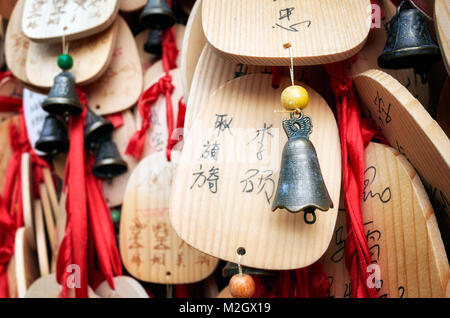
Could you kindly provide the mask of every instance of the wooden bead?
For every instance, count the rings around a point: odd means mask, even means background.
[[[307,90],[301,86],[295,85],[285,88],[281,95],[281,102],[283,107],[289,110],[302,109],[306,107],[309,101],[309,96]]]
[[[229,285],[229,289],[231,294],[234,298],[252,298],[255,292],[255,283],[253,279],[250,275],[244,273],[241,277],[238,273],[231,278]]]

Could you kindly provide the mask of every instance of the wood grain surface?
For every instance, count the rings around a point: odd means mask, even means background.
[[[448,73],[450,76],[450,0],[435,0],[434,19],[435,23],[435,27],[438,40],[441,50],[443,58]]]

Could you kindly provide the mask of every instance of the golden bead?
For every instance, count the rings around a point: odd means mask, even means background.
[[[239,274],[235,274],[231,279],[229,283],[229,288],[231,295],[235,298],[249,298],[253,297],[256,288],[255,283],[253,279],[250,275],[244,273],[241,277]]]
[[[289,110],[304,109],[307,105],[309,101],[309,96],[307,91],[303,86],[294,85],[296,86],[291,86],[284,89],[281,95],[281,102],[283,107]]]

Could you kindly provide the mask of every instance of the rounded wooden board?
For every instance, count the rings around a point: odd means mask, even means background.
[[[21,22],[22,20],[23,7],[26,0],[18,0],[11,15],[6,32],[5,39],[5,57],[7,65],[16,78],[25,83],[29,83],[26,73],[26,63],[28,48],[29,50],[30,40],[23,34]]]
[[[4,189],[4,184],[8,167],[9,165],[9,161],[13,153],[11,148],[10,139],[10,125],[13,124],[18,126],[19,121],[19,117],[17,115],[6,119],[0,123],[0,149],[3,149],[0,153],[0,189]]]
[[[448,105],[450,105],[450,79],[448,76],[441,91],[441,92],[439,101],[437,109],[436,119],[440,126],[444,131],[447,135],[449,138],[450,136],[450,113],[448,110]]]
[[[450,76],[450,0],[435,0],[434,14],[435,26],[437,36],[441,50],[443,58],[448,73]]]
[[[17,288],[15,262],[15,258],[14,256],[10,258],[7,268],[7,273],[6,271],[7,278],[8,294],[9,298],[17,298],[18,296]]]
[[[119,4],[119,0],[85,0],[81,1],[77,0],[53,1],[31,0],[26,0],[23,11],[22,26],[25,35],[31,40],[37,42],[46,42],[61,43],[63,36],[68,41],[85,38],[105,30],[113,23],[118,12]]]
[[[180,239],[170,225],[168,207],[171,188],[175,182],[173,178],[180,153],[173,151],[171,163],[167,161],[165,152],[155,153],[143,159],[135,169],[129,180],[122,207],[119,244],[123,263],[129,273],[138,279],[148,282],[166,284],[194,283],[209,276],[217,266],[218,260],[213,258],[194,249]]]
[[[128,110],[122,113],[123,121],[123,125],[115,129],[112,134],[112,139],[116,145],[123,160],[125,160],[127,164],[127,172],[110,180],[106,180],[102,182],[103,194],[108,207],[116,207],[122,204],[123,199],[128,181],[132,173],[138,162],[134,157],[125,154],[125,153],[129,140],[136,130],[136,125],[134,117],[130,110]]]
[[[281,128],[282,119],[289,115],[273,112],[281,108],[280,97],[282,90],[291,84],[289,78],[282,78],[279,89],[272,89],[270,74],[253,74],[234,79],[221,86],[206,100],[189,133],[185,138],[185,143],[173,186],[171,196],[170,215],[173,227],[184,241],[203,252],[227,261],[236,262],[238,248],[243,247],[247,251],[241,262],[245,266],[271,270],[303,268],[317,261],[325,252],[330,242],[336,221],[341,181],[341,167],[340,146],[337,125],[332,112],[323,98],[306,85],[310,98],[309,105],[304,114],[310,116],[314,127],[310,138],[315,147],[324,179],[335,207],[326,212],[318,212],[316,224],[312,225],[305,224],[303,213],[292,214],[282,209],[271,213],[271,205],[277,185],[282,149],[288,138]],[[217,141],[218,154],[215,158],[210,152]],[[265,135],[265,141],[260,139]]]
[[[204,32],[209,43],[219,51],[240,63],[255,65],[290,65],[289,52],[282,46],[286,43],[291,42],[295,65],[314,65],[330,63],[351,57],[361,49],[368,35],[371,23],[371,8],[369,0],[342,0],[338,1],[320,0],[304,0],[300,2],[296,0],[272,1],[248,0],[231,0],[225,1],[203,0],[202,7],[202,18]]]
[[[142,91],[143,81],[142,71],[135,42],[131,31],[123,18],[118,17],[118,35],[111,62],[105,73],[96,81],[85,87],[85,92],[87,96],[91,109],[98,114],[104,115],[121,112],[131,107],[137,102]]]
[[[119,10],[125,12],[130,12],[140,10],[144,8],[146,4],[147,0],[119,0]]]
[[[202,0],[197,0],[194,4],[187,23],[185,34],[180,52],[181,62],[182,82],[185,100],[187,101],[195,70],[204,46],[206,42],[206,39],[203,31],[201,15],[201,10]]]
[[[50,196],[45,183],[41,183],[39,186],[39,192],[41,200],[43,216],[45,221],[45,233],[47,234],[49,243],[50,251],[53,252],[56,247],[55,224],[54,216]],[[35,218],[38,218],[37,214]],[[39,236],[37,232],[37,238]]]
[[[23,153],[21,159],[21,179],[22,201],[23,214],[25,230],[26,234],[27,242],[32,249],[36,249],[34,217],[32,185],[32,171],[30,155],[29,153]]]
[[[365,159],[366,163],[364,189],[362,207],[362,214],[372,260],[380,266],[381,271],[379,297],[406,297],[421,298],[450,297],[450,286],[449,282],[450,270],[447,257],[434,213],[427,195],[419,177],[407,159],[394,149],[383,145],[371,143],[365,151]]]
[[[192,126],[194,119],[200,111],[202,106],[208,106],[205,102],[214,91],[215,90],[228,81],[243,75],[267,72],[270,68],[263,66],[249,66],[233,62],[217,54],[211,46],[206,43],[198,61],[193,78],[187,103],[185,122],[185,130],[189,130]]]
[[[50,271],[48,251],[47,248],[46,235],[43,216],[42,205],[40,200],[35,200],[34,203],[35,228],[37,251],[39,268],[40,276],[48,275]]]
[[[144,45],[148,39],[149,31],[147,28],[136,35],[135,39],[140,59],[142,67],[144,73],[155,63],[157,62],[158,58],[156,55],[147,53],[144,49]],[[179,50],[181,50],[182,45],[186,28],[187,27],[181,24],[176,24],[173,26],[174,30],[176,43]],[[180,52],[177,58],[177,65],[180,66],[181,56]]]
[[[370,119],[383,133],[393,147],[406,156],[421,177],[433,205],[448,254],[450,249],[450,141],[438,124],[431,117],[418,100],[413,97],[406,88],[389,75],[379,70],[370,70],[354,77],[355,85],[360,97],[362,109],[366,117]]]
[[[0,16],[1,16],[6,19],[9,19],[12,12],[15,6],[18,1],[16,0],[2,0],[0,6]]]
[[[233,297],[230,292],[229,290],[229,286],[228,285],[218,294],[217,298],[233,298]]]
[[[69,71],[74,75],[77,85],[84,85],[93,82],[103,75],[109,66],[116,43],[119,22],[117,21],[110,27],[102,32],[86,38],[69,42],[69,54],[73,57],[74,65]],[[57,63],[58,56],[62,54],[62,48],[61,43],[40,43],[31,41],[28,50],[26,65],[26,71],[27,77],[30,83],[35,86],[44,89],[50,89],[53,84],[55,76],[62,72]]]
[[[125,276],[117,276],[113,278],[114,282],[114,290],[110,287],[107,281],[105,281],[99,285],[95,291],[96,294],[103,298],[149,298],[147,293],[140,283],[131,277]]]
[[[370,69],[380,69],[389,74],[400,82],[404,86],[427,108],[429,107],[430,97],[429,87],[428,83],[423,84],[420,78],[420,75],[416,75],[413,69],[392,70],[379,68],[377,59],[381,54],[386,44],[387,36],[385,24],[389,22],[396,12],[396,8],[390,0],[383,0],[379,2],[384,18],[381,22],[381,27],[373,29],[369,34],[367,41],[362,50],[358,52],[356,60],[352,63],[350,73],[354,76]]]
[[[23,98],[23,90],[24,88],[20,81],[16,78],[12,76],[8,76],[8,77],[3,78],[1,82],[0,83],[0,95],[4,96],[15,97],[21,99]],[[6,112],[2,112],[3,115]]]
[[[16,231],[15,240],[15,252],[14,257],[16,278],[17,294],[18,298],[23,298],[25,296],[26,292],[29,287],[39,276],[39,270],[36,252],[31,247],[28,242],[28,239],[26,239],[26,230],[23,226]]]

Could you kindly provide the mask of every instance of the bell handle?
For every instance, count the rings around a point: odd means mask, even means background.
[[[304,220],[306,224],[314,224],[316,221],[316,215],[314,210],[312,211],[305,211],[304,214]],[[312,220],[310,220],[308,219],[308,215],[312,215]]]

